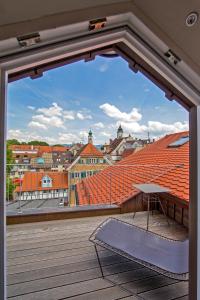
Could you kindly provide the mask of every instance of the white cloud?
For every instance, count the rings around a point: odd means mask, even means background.
[[[30,123],[29,121],[28,127],[42,129],[47,130],[47,126],[44,124],[40,123],[36,121],[31,121]]]
[[[23,132],[19,129],[15,129],[14,131],[14,129],[10,129],[9,131],[8,129],[8,135],[7,133],[8,139],[15,139],[24,140]]]
[[[65,143],[67,144],[77,141],[77,135],[70,133],[59,133],[58,136],[58,140],[59,142],[64,144]]]
[[[64,111],[63,114],[64,119],[69,120],[74,120],[75,118],[75,113],[72,111]]]
[[[188,130],[189,127],[188,122],[177,122],[170,124],[168,124],[156,121],[149,121],[148,120],[147,125],[143,124],[139,124],[138,122],[122,122],[118,121],[116,124],[118,127],[121,123],[122,128],[128,133],[141,134],[149,132],[153,134],[155,135],[153,136],[160,136],[165,134],[179,132]]]
[[[117,120],[116,125],[117,128],[120,124],[126,133],[141,134],[146,134],[148,131],[156,136],[160,136],[164,134],[178,132],[188,130],[188,126],[189,127],[187,122],[175,122],[171,124],[164,123],[157,121],[149,121],[145,124],[141,124],[140,122],[142,118],[142,114],[140,113],[139,112],[137,108],[133,108],[129,113],[120,111],[117,107],[108,103],[103,103],[100,107],[106,115],[112,118]],[[157,109],[157,107],[154,108]]]
[[[81,130],[79,134],[80,138],[80,139],[85,140],[87,140],[88,136],[88,132],[83,130],[82,131]]]
[[[65,110],[55,102],[54,101],[50,107],[46,107],[38,108],[32,118],[28,125],[28,126],[32,128],[43,129],[47,129],[50,127],[61,128],[65,129],[65,122],[70,120],[72,121],[76,119],[83,120],[88,120],[92,119],[92,117],[89,113],[90,111],[84,108],[80,111],[77,112],[72,110]]]
[[[110,138],[112,136],[111,133],[103,131],[104,132],[99,133],[105,137]]]
[[[22,142],[27,142],[33,140],[38,140],[45,141],[50,144],[55,144],[57,141],[57,139],[52,137],[38,135],[37,133],[28,131],[24,131],[19,129],[12,130],[14,129],[10,129],[9,131],[8,129],[8,139],[16,139]]]
[[[129,122],[133,122],[140,121],[142,117],[143,116],[139,113],[137,108],[132,108],[132,109],[129,113],[123,112],[122,112],[115,106],[108,103],[103,103],[105,104],[100,105],[100,109],[102,109],[105,114],[110,117],[116,119],[120,121]]]
[[[92,116],[87,114],[84,114],[84,112],[78,112],[77,114],[77,118],[81,120],[92,119]]]
[[[38,108],[35,115],[32,116],[32,120],[29,122],[28,127],[46,130],[47,129],[50,127],[63,128],[65,128],[64,124],[64,120],[67,115],[66,116],[66,112],[63,112],[63,108],[59,106],[58,105],[58,104],[54,102],[50,107],[46,108]]]
[[[183,131],[185,131],[189,129],[189,126],[188,122],[183,122],[185,123],[180,122],[176,122],[171,124],[167,124],[156,121],[149,121],[148,124],[148,131],[156,133],[173,133]]]
[[[35,110],[35,107],[33,106],[27,106],[27,108],[31,110]]]
[[[82,113],[79,112],[78,114],[77,112],[77,116],[80,120],[84,120],[85,119]]]
[[[117,124],[117,128],[120,124],[124,130],[130,133],[143,133],[148,131],[148,127],[145,125],[141,125],[137,122],[125,122],[121,121],[123,122],[118,121]]]
[[[58,136],[58,141],[61,143],[68,143],[66,144],[70,143],[83,141],[86,142],[88,137],[88,132],[86,131],[81,131],[76,134],[72,133],[59,133]]]
[[[47,116],[61,116],[63,111],[63,110],[58,104],[54,102],[53,104],[52,102],[52,106],[48,108],[40,108],[36,111],[43,114]]]
[[[48,125],[49,127],[64,128],[65,128],[63,119],[59,117],[55,116],[50,116],[48,117],[44,115],[40,114],[41,115],[36,115],[32,116],[32,121],[35,121],[45,125]]]
[[[97,122],[99,123],[95,123],[94,126],[94,127],[102,129],[103,127],[104,129],[104,124],[101,122]]]
[[[100,65],[99,70],[101,72],[106,72],[108,68],[108,64],[107,63],[103,63],[105,64]]]

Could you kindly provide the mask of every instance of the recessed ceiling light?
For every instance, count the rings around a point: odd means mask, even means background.
[[[186,25],[187,27],[191,27],[195,25],[197,23],[199,16],[197,12],[191,12],[186,18]]]

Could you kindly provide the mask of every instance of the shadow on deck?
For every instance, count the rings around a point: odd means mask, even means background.
[[[100,223],[108,217],[106,216],[94,217],[27,224],[11,225],[7,226],[8,288],[8,299],[27,300],[40,300],[44,299],[52,300],[63,299],[84,300],[110,300],[121,299],[128,300],[141,299],[164,300],[175,299],[184,300],[188,299],[188,282],[182,282],[167,278],[136,263],[131,262],[108,251],[101,248],[99,252],[104,271],[108,280],[102,279],[95,251],[93,245],[88,241],[88,237],[97,226]],[[150,222],[150,230],[175,239],[186,239],[188,230],[172,221],[169,227],[163,215],[156,214]],[[116,217],[145,228],[146,223],[146,212],[139,212],[133,220],[133,214],[116,215]]]

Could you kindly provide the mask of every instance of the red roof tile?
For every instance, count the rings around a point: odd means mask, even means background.
[[[24,175],[22,182],[22,186],[17,186],[14,192],[18,192],[23,191],[21,192],[30,191],[37,191],[46,190],[63,189],[67,189],[68,187],[68,177],[67,173],[63,172],[26,172]],[[51,188],[47,187],[47,188],[42,187],[41,181],[44,176],[49,176],[52,180],[52,186]]]
[[[129,149],[125,149],[122,154],[122,159],[126,158],[127,157],[135,152],[135,149],[133,148]]]
[[[32,145],[10,145],[10,149],[13,151],[28,151],[35,150],[41,153],[46,152],[50,152],[54,151],[59,152],[64,152],[69,150],[69,147],[61,146],[48,146]]]
[[[115,138],[111,143],[109,147],[110,149],[108,153],[110,154],[110,153],[116,149],[121,142],[122,142],[123,138]]]
[[[103,159],[103,153],[96,148],[93,144],[89,143],[85,145],[80,149],[80,151],[77,155],[77,156],[86,157],[102,157]]]
[[[77,185],[77,189],[79,200],[79,204],[83,204],[90,199],[90,203],[96,204],[99,203],[116,203],[120,204],[136,195],[139,191],[133,188],[133,184],[142,183],[147,183],[151,182],[159,184],[170,189],[170,193],[184,201],[189,201],[189,144],[188,142],[179,147],[168,147],[169,144],[188,134],[188,132],[183,132],[179,133],[168,135],[154,143],[137,152],[130,155],[116,164],[108,167],[100,173],[85,179]]]

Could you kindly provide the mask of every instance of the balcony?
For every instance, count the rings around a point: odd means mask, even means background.
[[[102,279],[95,251],[93,245],[87,240],[92,232],[106,217],[100,217],[37,223],[29,224],[9,225],[7,229],[8,281],[8,298],[13,300],[44,299],[72,299],[76,300],[85,299],[104,299],[108,300],[121,299],[149,299],[154,300],[167,299],[179,299],[184,300],[188,299],[188,282],[175,281],[130,261],[116,255],[102,248],[99,251],[103,266],[106,278]],[[183,239],[187,237],[188,233],[184,227],[170,220],[170,226],[167,225],[164,216],[158,213],[151,219],[150,226],[150,230],[174,239]],[[142,227],[146,226],[146,212],[138,212],[133,220],[133,214],[116,215],[116,217],[135,224]]]

